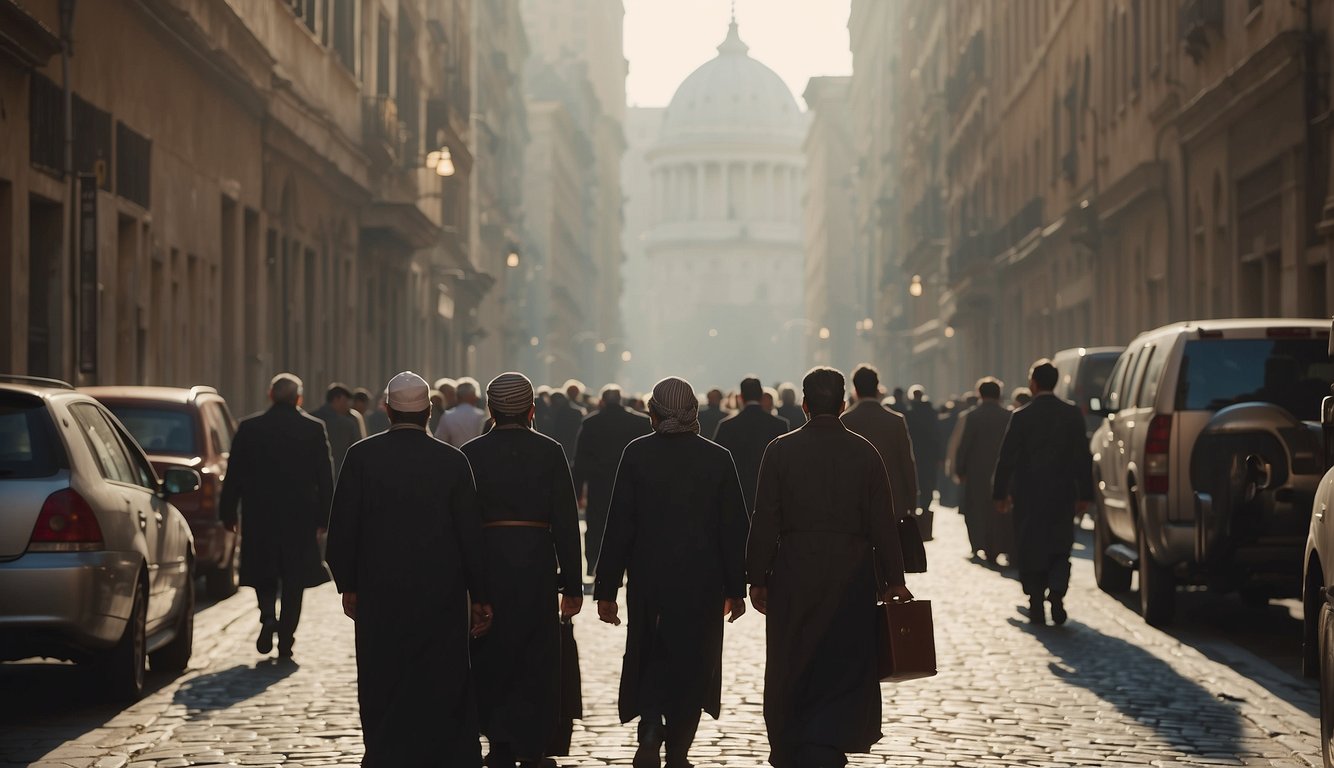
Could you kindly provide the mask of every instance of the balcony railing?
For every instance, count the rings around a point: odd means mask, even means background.
[[[386,95],[377,95],[365,98],[364,117],[364,139],[368,148],[383,153],[383,159],[392,162],[397,162],[402,155],[404,135],[403,127],[399,119],[397,107],[393,97]]]

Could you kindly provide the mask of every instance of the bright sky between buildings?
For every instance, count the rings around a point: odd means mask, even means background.
[[[698,66],[716,55],[716,48],[726,35],[731,8],[730,0],[625,0],[624,48],[629,62],[627,103],[638,106],[666,106],[680,83]],[[749,54],[778,72],[799,100],[810,76],[850,74],[852,65],[847,26],[851,0],[736,0],[736,12],[742,38],[750,48]]]

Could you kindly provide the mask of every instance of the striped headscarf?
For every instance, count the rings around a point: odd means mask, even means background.
[[[700,430],[698,415],[698,399],[690,383],[680,378],[669,377],[661,380],[654,386],[649,404],[650,408],[659,420],[655,428],[657,432],[669,434],[688,433],[698,434]]]
[[[534,406],[534,390],[530,380],[521,373],[507,372],[495,378],[487,385],[486,394],[488,406],[494,413],[504,415],[524,415]]]

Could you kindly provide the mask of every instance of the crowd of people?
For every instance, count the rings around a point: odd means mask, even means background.
[[[850,379],[830,368],[811,369],[801,384],[770,387],[749,376],[733,391],[698,392],[682,378],[663,378],[646,397],[627,395],[613,384],[594,396],[578,381],[536,389],[522,373],[503,373],[484,388],[473,378],[426,380],[411,371],[395,375],[375,402],[368,391],[331,383],[318,410],[303,412],[301,379],[281,373],[270,384],[271,409],[243,421],[235,438],[219,513],[234,530],[243,522],[241,578],[260,598],[259,653],[292,657],[304,589],[332,579],[355,626],[359,693],[367,766],[481,765],[480,736],[486,736],[490,768],[535,768],[568,751],[570,721],[579,708],[578,685],[563,665],[562,637],[590,594],[602,623],[621,625],[620,590],[626,588],[627,634],[619,695],[621,721],[639,720],[635,767],[685,768],[702,712],[720,718],[724,619],[736,622],[752,605],[768,621],[764,712],[775,768],[844,766],[850,752],[865,752],[881,737],[874,604],[909,599],[897,529],[900,517],[913,516],[928,540],[935,494],[966,517],[971,558],[1018,568],[1033,623],[1065,623],[1073,513],[1091,498],[1091,470],[1079,409],[1053,396],[1056,368],[1040,360],[1030,374],[1028,407],[1002,404],[1002,383],[987,377],[969,394],[936,409],[920,386],[886,393],[875,368],[863,364]]]

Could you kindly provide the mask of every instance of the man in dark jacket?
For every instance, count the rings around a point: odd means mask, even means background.
[[[619,710],[622,723],[639,717],[639,747],[633,761],[635,768],[657,768],[665,741],[667,768],[689,768],[688,755],[703,709],[716,719],[720,715],[723,615],[730,612],[730,622],[744,614],[744,549],[748,520],[735,468],[727,451],[698,435],[698,399],[688,382],[670,377],[655,385],[649,408],[655,434],[635,440],[625,450],[617,476],[594,586],[600,620],[619,626],[617,597],[623,578],[628,572],[628,634],[619,695]]]
[[[761,404],[764,393],[763,385],[758,378],[748,377],[741,382],[740,391],[743,407],[738,413],[720,422],[714,440],[729,450],[737,467],[743,490],[747,510],[753,510],[761,461],[766,448],[772,440],[789,431],[790,427],[786,420],[768,413]]]
[[[880,404],[878,371],[870,365],[862,365],[854,372],[853,383],[856,400],[853,406],[842,413],[841,420],[846,428],[860,435],[875,446],[885,465],[897,517],[911,515],[916,507],[917,497],[917,478],[913,448],[904,417]]]
[[[422,377],[406,371],[392,378],[387,389],[387,412],[392,423],[389,430],[356,444],[349,452],[334,499],[327,557],[346,613],[355,623],[358,698],[366,752],[362,764],[367,768],[424,768],[443,765],[478,768],[481,760],[475,704],[469,671],[469,632],[475,637],[488,631],[492,620],[482,567],[482,538],[472,474],[464,454],[426,433],[430,413],[429,388]]]
[[[585,500],[587,574],[593,574],[605,527],[608,508],[619,462],[626,447],[631,441],[652,432],[650,419],[623,408],[621,391],[616,385],[608,385],[601,393],[601,410],[585,418],[578,438],[573,469],[575,493]]]
[[[327,388],[325,404],[310,414],[324,422],[331,450],[335,477],[339,472],[347,451],[351,445],[365,437],[364,428],[360,419],[352,414],[352,392],[344,385],[335,381]]]
[[[776,414],[787,421],[790,429],[796,429],[805,423],[806,417],[803,411],[796,401],[797,392],[794,384],[787,382],[783,382],[778,389],[779,397],[779,405]]]
[[[565,451],[568,463],[573,464],[579,434],[585,414],[582,408],[571,402],[566,394],[559,392],[553,392],[550,397],[550,404],[546,418],[549,430],[546,434],[559,442]]]
[[[1068,589],[1074,532],[1071,522],[1076,512],[1082,514],[1093,499],[1092,462],[1081,409],[1056,397],[1053,391],[1060,375],[1050,361],[1043,358],[1032,367],[1029,384],[1034,400],[1012,413],[994,472],[992,495],[997,513],[1013,513],[1015,534],[1015,562],[1025,594],[1029,597],[1029,618],[1032,623],[1045,624],[1044,598],[1050,600],[1052,619],[1058,626],[1068,620],[1063,600]]]
[[[747,552],[747,568],[752,604],[767,617],[767,651],[764,698],[764,712],[774,768],[843,768],[848,752],[865,752],[881,738],[881,697],[876,671],[876,600],[912,599],[904,583],[902,555],[891,507],[891,491],[880,455],[869,442],[844,427],[838,416],[844,407],[844,378],[836,369],[816,368],[805,376],[803,405],[810,418],[803,427],[774,441],[765,454]]]
[[[724,394],[720,389],[712,388],[706,394],[706,406],[700,410],[699,418],[701,430],[699,434],[711,440],[716,437],[717,428],[720,422],[729,416],[730,412],[722,407]]]
[[[951,461],[952,469],[963,489],[963,502],[960,510],[964,516],[969,538],[971,557],[983,552],[987,561],[995,563],[998,555],[1004,553],[1008,555],[1012,548],[1013,526],[1008,516],[997,515],[992,502],[992,476],[1011,414],[1000,402],[1003,384],[994,378],[985,378],[976,385],[981,401],[959,418],[958,441]]]
[[[259,606],[261,627],[255,648],[264,655],[272,651],[274,633],[278,635],[280,656],[291,657],[305,589],[329,581],[321,559],[318,536],[327,528],[333,481],[330,448],[323,423],[299,409],[303,385],[298,377],[286,373],[275,376],[270,385],[271,408],[241,421],[234,438],[220,503],[219,518],[233,532],[243,523],[239,583],[255,588]],[[276,608],[281,592],[281,616]]]
[[[937,485],[937,477],[943,458],[939,437],[939,419],[922,386],[916,384],[909,389],[909,405],[904,415],[907,423],[914,450],[918,480],[917,484],[919,496],[917,506],[923,538],[929,541],[932,537],[933,521],[932,505]]]
[[[474,643],[482,731],[491,746],[489,768],[538,768],[557,724],[560,698],[560,621],[578,614],[583,602],[577,506],[569,468],[560,444],[531,430],[534,402],[533,385],[521,374],[510,372],[497,377],[487,388],[488,407],[495,427],[462,447],[476,480],[487,586],[498,619],[488,636]],[[557,586],[563,595],[557,612]]]

